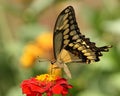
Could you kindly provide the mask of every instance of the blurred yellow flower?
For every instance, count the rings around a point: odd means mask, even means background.
[[[52,47],[50,46],[53,46],[53,41],[52,34],[50,33],[46,33],[48,34],[43,34],[39,36],[38,37],[36,40],[37,45],[45,50],[47,50]]]
[[[39,35],[35,41],[34,40],[32,44],[29,44],[25,46],[24,51],[20,59],[20,63],[21,63],[23,67],[31,67],[34,63],[34,62],[38,56],[42,58],[49,59],[53,58],[53,55],[50,54],[53,54],[52,47],[53,46],[52,43],[52,33],[50,32],[44,32],[44,34]]]

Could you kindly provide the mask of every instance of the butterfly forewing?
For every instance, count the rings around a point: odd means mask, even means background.
[[[111,46],[97,47],[96,47],[94,42],[90,42],[89,38],[85,38],[85,36],[80,33],[80,28],[79,30],[78,25],[76,21],[75,14],[74,10],[72,6],[69,6],[61,12],[57,19],[54,30],[54,35],[53,39],[54,38],[53,42],[54,46],[54,51],[55,59],[57,59],[57,57],[60,53],[62,49],[64,49],[68,51],[68,54],[73,54],[73,55],[78,57],[78,59],[77,60],[72,58],[71,59],[72,61],[71,62],[87,63],[91,63],[91,61],[99,61],[99,56],[102,56],[102,53],[100,52],[108,51],[110,47]],[[65,62],[64,60],[65,64],[67,61]],[[65,58],[64,56],[63,58]]]
[[[79,30],[77,26],[76,19],[75,21],[75,16],[73,8],[70,6],[69,6],[61,12],[57,19],[54,30],[53,42],[54,54],[56,59],[57,57],[60,52],[62,48],[69,44],[70,41],[69,36],[70,38],[69,34],[71,30],[71,34],[74,34],[74,31],[72,33],[71,28],[72,30],[77,29]]]

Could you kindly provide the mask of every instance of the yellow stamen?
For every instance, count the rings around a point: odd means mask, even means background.
[[[42,81],[47,81],[47,82],[51,81],[55,81],[56,80],[56,76],[55,75],[43,74],[44,75],[40,75],[36,77],[37,80]]]

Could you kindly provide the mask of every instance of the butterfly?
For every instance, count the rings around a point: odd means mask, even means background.
[[[110,46],[96,47],[95,43],[90,41],[90,39],[85,37],[85,35],[82,35],[78,26],[78,24],[77,24],[74,10],[72,6],[69,6],[63,10],[59,15],[56,21],[54,29],[53,40],[53,47],[55,60],[54,64],[56,64],[59,66],[57,67],[63,68],[68,77],[72,78],[71,77],[71,74],[68,67],[67,67],[66,63],[84,63],[89,64],[93,62],[96,62],[100,60],[99,57],[102,56],[102,52],[108,52],[109,50],[112,46]]]

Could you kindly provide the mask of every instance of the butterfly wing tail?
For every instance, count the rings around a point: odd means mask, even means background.
[[[107,52],[110,50],[108,49],[112,47],[110,44],[109,46],[105,46],[101,47],[98,48],[98,51]]]

